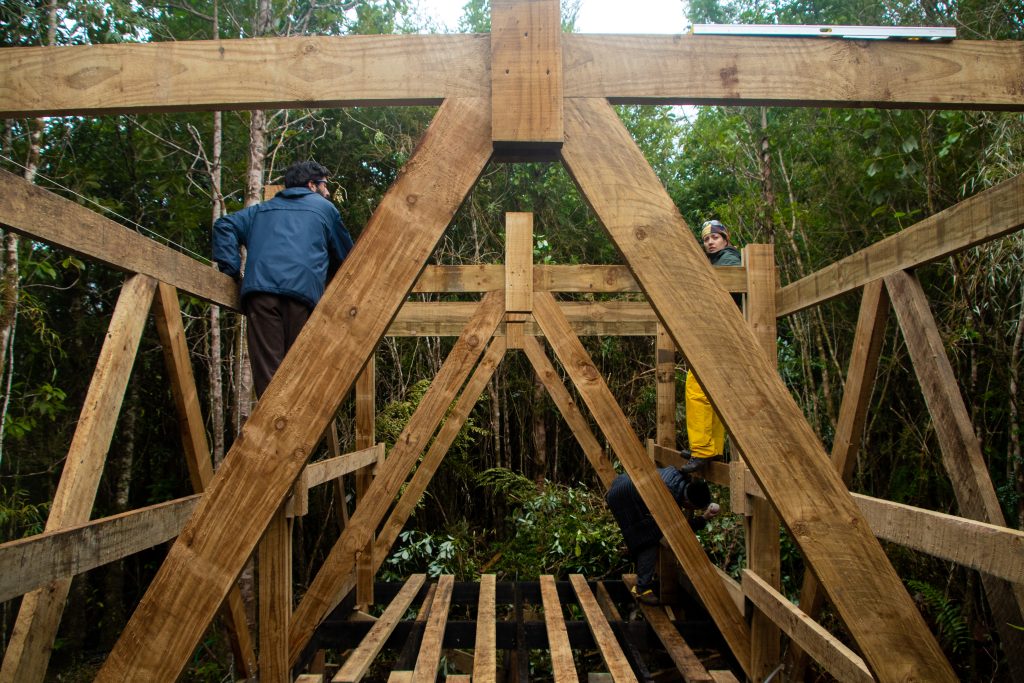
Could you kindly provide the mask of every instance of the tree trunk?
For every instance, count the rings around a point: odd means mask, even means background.
[[[546,417],[544,409],[547,391],[536,372],[533,372],[532,430],[533,444],[535,456],[535,467],[534,480],[540,484],[547,476],[546,427]]]

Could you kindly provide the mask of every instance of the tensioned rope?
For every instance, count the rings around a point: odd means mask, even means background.
[[[174,241],[122,215],[92,199],[81,194],[42,174],[37,171],[35,177],[44,181],[99,208],[101,212],[105,212],[118,219],[122,223],[134,227],[136,232],[147,235],[196,259],[208,264],[212,264],[211,259],[201,255]],[[24,170],[28,170],[28,167],[0,153],[0,158]]]

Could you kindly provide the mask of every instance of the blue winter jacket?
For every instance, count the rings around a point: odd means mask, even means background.
[[[240,246],[246,246],[247,258],[241,293],[243,300],[248,293],[261,292],[286,296],[302,301],[313,308],[323,295],[328,277],[338,268],[353,246],[353,242],[341,219],[339,212],[331,202],[306,187],[294,187],[283,190],[270,200],[219,218],[213,225],[213,258],[221,271],[237,279],[240,268]]]
[[[610,511],[620,527],[624,540],[631,554],[636,555],[646,547],[657,544],[663,535],[657,523],[642,499],[635,485],[626,474],[620,474],[614,479],[605,496],[606,502]],[[683,473],[674,467],[666,467],[658,469],[658,474],[676,502],[682,507],[685,500],[685,490],[691,480],[690,475]],[[689,518],[689,524],[694,531],[702,530],[708,522],[701,516]]]

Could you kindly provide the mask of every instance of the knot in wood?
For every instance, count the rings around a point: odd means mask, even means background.
[[[280,431],[284,429],[287,425],[287,420],[283,417],[278,417],[274,422],[274,430]]]
[[[639,241],[642,241],[646,239],[647,235],[646,231],[644,227],[640,227],[636,229],[634,234],[636,239]]]
[[[418,200],[418,194],[410,194],[406,196],[406,201],[408,205],[412,206],[416,204]]]
[[[477,347],[480,343],[480,339],[479,336],[474,334],[467,337],[466,340],[467,345],[473,348]]]
[[[349,317],[353,318],[357,316],[358,311],[357,307],[354,306],[349,309],[348,313]]]

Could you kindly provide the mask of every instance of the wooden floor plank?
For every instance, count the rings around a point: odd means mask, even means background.
[[[361,680],[406,612],[425,582],[426,574],[415,574],[406,580],[402,588],[375,623],[356,649],[346,660],[343,666],[332,679],[332,683],[355,683]]]
[[[496,576],[492,574],[483,574],[480,580],[480,592],[478,601],[476,639],[474,647],[473,678],[477,683],[497,683],[496,623]]]
[[[540,587],[544,614],[545,626],[548,639],[552,665],[552,672],[555,683],[575,683],[579,680],[576,669],[559,598],[554,578],[550,575],[541,575],[540,580]]]
[[[894,680],[909,678],[952,683],[958,679],[936,640],[837,473],[832,469],[821,443],[773,367],[768,362],[729,295],[718,282],[707,259],[677,208],[608,101],[568,98],[566,106],[566,141],[561,153],[563,161],[686,358],[775,509],[825,587],[877,677]],[[737,646],[715,609],[708,607],[749,676],[749,646]]]
[[[441,657],[445,632],[454,583],[454,577],[450,575],[443,575],[438,579],[437,587],[420,650],[415,666],[412,680],[416,683],[434,683],[437,677],[437,672]]]
[[[642,612],[647,622],[652,628],[676,666],[685,683],[712,683],[712,677],[663,610],[659,607],[652,606],[639,603]],[[635,584],[636,579],[635,575],[623,575],[623,581],[630,590]]]
[[[609,624],[605,619],[600,607],[586,582],[586,578],[581,575],[570,575],[570,581],[574,588],[591,632],[597,644],[609,672],[616,683],[637,682],[637,679]]]
[[[98,681],[171,680],[178,676],[267,525],[304,466],[312,450],[380,339],[459,206],[491,156],[488,101],[482,99],[445,101],[406,166],[378,206],[243,429],[203,499],[167,557],[99,673]],[[313,627],[297,636],[307,638]]]

